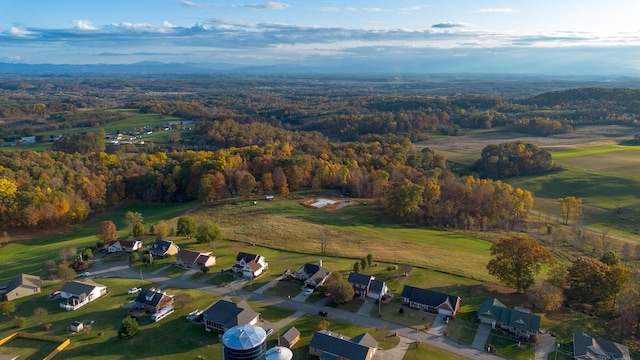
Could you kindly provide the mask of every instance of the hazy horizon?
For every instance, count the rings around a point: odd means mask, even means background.
[[[34,1],[7,0],[0,15],[0,62],[16,64],[132,64],[147,61],[166,63],[195,63],[206,67],[215,64],[232,64],[238,67],[257,66],[296,66],[319,69],[380,73],[487,73],[559,75],[640,75],[640,27],[634,19],[637,12],[634,4],[624,0],[581,2],[574,0],[561,2],[544,0],[536,2],[490,0],[486,1],[461,0],[453,3],[440,0],[426,1],[410,0],[393,2],[380,0],[336,2],[332,1],[296,2],[152,0],[93,2],[74,0]]]

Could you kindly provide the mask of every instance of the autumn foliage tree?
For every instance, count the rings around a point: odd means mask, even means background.
[[[96,234],[97,236],[103,243],[108,244],[113,240],[117,239],[118,235],[114,221],[102,221],[99,225]]]
[[[504,238],[493,244],[490,251],[493,257],[489,262],[487,266],[489,273],[497,278],[508,286],[516,288],[517,294],[530,288],[534,283],[536,274],[538,274],[543,263],[550,263],[554,261],[553,255],[549,250],[534,239],[523,235],[517,235]]]
[[[582,198],[578,198],[571,196],[567,196],[569,197],[558,198],[561,215],[561,222],[566,226],[570,221],[579,217],[582,211]]]

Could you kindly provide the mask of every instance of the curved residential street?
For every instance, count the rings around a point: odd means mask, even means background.
[[[262,294],[265,289],[262,288],[253,292],[242,290],[245,281],[239,280],[233,282],[224,287],[209,284],[205,282],[216,274],[202,278],[197,281],[188,280],[184,277],[178,278],[173,278],[157,275],[159,270],[153,271],[157,273],[141,273],[120,262],[108,263],[102,262],[99,258],[94,261],[94,266],[91,270],[91,277],[116,277],[140,279],[142,275],[143,280],[162,284],[167,287],[171,287],[198,290],[220,295],[240,298],[297,311],[293,315],[272,325],[276,331],[303,314],[316,314],[323,309],[322,301],[315,304]],[[351,323],[370,328],[377,328],[384,327],[391,332],[397,332],[400,339],[399,345],[394,349],[378,351],[374,358],[388,360],[401,360],[409,347],[418,339],[422,342],[471,359],[492,360],[501,358],[470,346],[462,345],[450,340],[442,335],[420,331],[374,317],[369,316],[363,312],[356,313],[331,308],[331,317],[340,321]]]

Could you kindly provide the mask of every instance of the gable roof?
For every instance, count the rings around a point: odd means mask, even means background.
[[[319,285],[327,278],[327,276],[331,275],[331,271],[325,267],[314,264],[308,263],[310,264],[304,264],[304,271],[309,277],[305,282],[310,284]]]
[[[299,331],[295,326],[292,326],[286,330],[280,337],[286,340],[290,343],[297,337],[301,335]]]
[[[489,299],[482,302],[480,307],[478,310],[478,315],[481,316],[497,320],[499,320],[502,312],[501,308],[502,309],[506,309],[507,307],[497,299],[493,298],[494,299]]]
[[[538,332],[540,328],[540,316],[530,313],[528,310],[520,308],[509,309],[497,299],[490,299],[484,301],[478,311],[478,315],[495,320],[514,328],[531,332]]]
[[[243,260],[246,262],[244,263],[248,263],[252,261],[258,261],[258,260],[260,256],[259,255],[241,252],[239,252],[236,258],[236,262]]]
[[[122,245],[121,241],[119,240],[112,240],[108,245],[108,246],[112,246],[121,247]]]
[[[173,296],[167,294],[159,289],[152,288],[148,289],[143,289],[139,292],[134,301],[139,304],[153,306],[151,307],[156,307],[160,303],[163,298],[173,298]]]
[[[359,285],[366,286],[364,287],[369,286],[370,282],[374,279],[374,277],[370,275],[366,275],[353,272],[352,271],[349,275],[348,280],[349,283]]]
[[[98,284],[87,278],[84,282],[76,281],[70,281],[64,284],[60,290],[67,293],[74,295],[78,295],[87,294],[91,293],[95,288],[100,287],[106,288],[106,285]]]
[[[141,243],[141,240],[137,239],[133,240],[120,240],[120,245],[123,247],[128,248],[132,248],[138,243],[142,244]]]
[[[168,240],[156,239],[149,250],[152,252],[161,253],[163,254],[167,252],[167,251],[172,245],[179,249],[173,242]]]
[[[592,337],[583,332],[573,332],[573,345],[574,357],[584,356],[584,357],[596,359],[598,355],[613,359],[618,359],[631,360],[630,354],[628,349],[626,346],[607,340]],[[595,356],[590,356],[591,353]]]
[[[326,330],[321,331],[316,331],[313,336],[309,345],[309,347],[315,348],[323,351],[321,359],[343,358],[353,360],[367,359],[367,356],[370,348],[375,348],[379,344],[373,338],[369,339],[366,333],[356,336],[353,340],[346,336]],[[371,347],[354,341],[355,338],[371,345],[376,345]]]
[[[10,292],[22,286],[36,288],[41,288],[42,284],[40,277],[32,275],[26,274],[20,274],[19,276],[11,280],[7,285],[6,292]]]
[[[234,326],[248,324],[259,315],[259,314],[252,310],[244,299],[237,304],[225,299],[220,299],[215,303],[208,307],[203,313],[205,320],[221,324],[228,329]]]
[[[434,307],[438,307],[445,304],[450,306],[451,309],[456,309],[456,305],[460,299],[460,297],[446,294],[431,290],[405,285],[401,297],[407,298],[411,301],[422,304]]]
[[[185,249],[181,249],[176,256],[176,260],[180,260],[186,263],[196,263],[196,261],[200,255],[202,253],[194,251]]]
[[[371,348],[375,348],[378,346],[378,342],[367,332],[364,333],[359,335],[351,339],[351,341],[368,347]]]
[[[386,285],[384,281],[378,280],[373,280],[370,286],[369,290],[370,292],[381,293],[383,289],[383,285],[384,287]]]

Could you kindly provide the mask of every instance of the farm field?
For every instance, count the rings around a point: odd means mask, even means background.
[[[640,184],[640,148],[631,146],[618,145],[622,141],[630,139],[634,130],[619,126],[593,126],[576,129],[573,133],[542,138],[513,133],[489,132],[463,136],[456,141],[434,139],[422,142],[418,145],[432,148],[446,156],[448,160],[468,166],[478,159],[483,148],[487,145],[519,140],[532,143],[550,152],[556,162],[568,169],[557,173],[506,179],[511,185],[522,187],[534,193],[534,211],[542,212],[554,218],[559,215],[557,199],[561,197],[570,196],[582,197],[584,202],[581,224],[614,234],[640,240],[640,228],[636,225],[640,219],[640,202],[635,195],[636,190]]]
[[[200,208],[191,215],[198,221],[205,219],[216,219],[227,239],[279,249],[308,254],[360,259],[370,253],[379,261],[397,264],[404,263],[480,280],[493,281],[484,268],[489,258],[489,249],[492,243],[465,234],[417,228],[408,228],[394,223],[380,214],[375,206],[358,204],[344,207],[336,212],[307,208],[301,205],[299,200],[278,200],[274,201],[261,201],[255,206],[251,206],[249,201],[235,205],[225,205]],[[323,242],[326,246],[325,255],[321,252]],[[460,263],[466,263],[464,267],[457,266]]]

